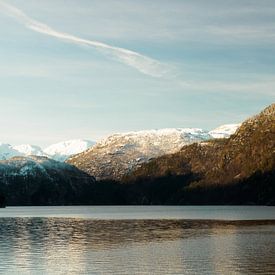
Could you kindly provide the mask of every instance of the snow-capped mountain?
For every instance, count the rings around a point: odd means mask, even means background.
[[[105,151],[102,149],[102,154],[112,152],[115,154],[130,154],[129,158],[132,154],[133,158],[127,161],[133,162],[133,165],[161,155],[175,152],[185,145],[194,142],[215,138],[227,138],[237,130],[240,124],[225,124],[209,132],[196,128],[171,128],[155,130],[149,130],[114,134],[105,139],[101,140],[95,150],[99,148],[108,148]],[[96,144],[95,142],[87,140],[76,139],[61,142],[51,145],[44,150],[35,145],[25,144],[14,146],[8,144],[0,143],[0,160],[5,160],[17,156],[28,156],[32,155],[37,156],[45,156],[62,162],[74,155],[84,152]]]
[[[211,136],[205,131],[201,129],[195,128],[166,128],[168,129],[151,130],[139,131],[135,132],[119,133],[112,135],[98,142],[96,148],[108,147],[114,152],[118,154],[133,149],[137,150],[146,154],[149,153],[149,154],[170,153],[176,151],[187,143],[189,143],[204,140],[211,138]]]
[[[71,140],[62,142],[52,145],[48,147],[44,150],[40,147],[35,145],[25,144],[14,146],[8,144],[0,143],[0,160],[6,160],[18,156],[43,156],[54,159],[59,161],[63,161],[72,155],[80,153],[90,148],[90,147],[96,143],[91,141],[86,140],[82,140],[78,139],[79,140]]]
[[[94,176],[98,179],[112,179],[119,180],[128,173],[140,166],[142,163],[147,162],[151,159],[167,154],[178,152],[183,146],[196,142],[204,141],[215,138],[221,138],[228,137],[235,132],[239,125],[240,124],[232,124],[230,125],[224,125],[210,132],[197,128],[173,128],[154,130],[149,130],[114,134],[100,141],[94,146],[88,150],[83,152],[68,159],[68,162],[74,165],[80,169]]]
[[[107,138],[102,140],[90,149],[68,159],[68,162],[74,165],[99,179],[104,179],[108,178],[115,179],[119,179],[142,163],[146,162],[153,158],[166,154],[177,152],[179,150],[185,145],[213,138],[207,133],[209,132],[196,128],[174,128],[172,129],[149,130],[145,131],[131,132],[111,135]]]
[[[227,138],[234,134],[241,125],[241,123],[237,124],[228,124],[222,125],[209,132],[210,135],[214,138]]]
[[[13,146],[13,149],[19,152],[24,156],[28,156],[32,155],[39,156],[45,156],[45,154],[42,149],[38,146],[27,144],[23,144],[21,145]]]
[[[64,161],[71,156],[82,152],[88,149],[96,143],[88,140],[75,139],[77,140],[70,140],[54,144],[44,149],[44,153],[51,158],[60,161]]]
[[[15,156],[22,156],[22,153],[21,153],[13,148],[10,144],[8,144],[0,143],[0,160],[5,160],[11,158]]]

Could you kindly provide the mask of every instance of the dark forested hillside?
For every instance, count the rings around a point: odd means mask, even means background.
[[[90,191],[93,187],[94,179],[83,172],[72,166],[42,157],[30,156],[32,157],[16,157],[9,160],[0,161],[0,206],[3,201],[8,205],[52,205],[75,204],[84,204],[90,202]]]

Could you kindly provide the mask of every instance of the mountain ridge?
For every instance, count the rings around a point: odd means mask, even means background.
[[[32,155],[37,156],[45,156],[62,162],[73,156],[83,152],[87,150],[97,143],[91,140],[81,139],[73,139],[59,142],[51,145],[43,149],[39,146],[30,144],[22,144],[13,146],[9,144],[0,143],[0,160],[5,160],[17,156],[28,156]],[[117,133],[110,135],[107,139],[103,139],[98,142],[103,142],[109,138],[117,136],[136,135],[142,136],[148,134],[155,132],[164,133],[179,131],[184,128],[165,128],[163,129],[153,130],[147,130],[135,131],[123,133]],[[200,134],[195,132],[200,130],[202,135],[207,133],[214,138],[215,129],[209,132],[196,128],[185,128],[188,132],[188,129],[191,135],[193,131],[196,135]],[[219,134],[221,137],[226,136],[231,132],[236,130],[234,128],[236,124],[232,124],[225,128],[224,127],[225,131],[221,130]],[[210,132],[214,133],[212,136]]]
[[[102,140],[88,150],[69,158],[67,162],[75,166],[100,180],[107,179],[120,180],[125,174],[129,173],[138,166],[149,161],[151,159],[163,155],[176,152],[181,149],[184,145],[211,139],[213,139],[209,132],[198,128],[167,128],[163,129],[126,132],[127,133],[118,133],[110,136]],[[237,127],[231,127],[231,131],[235,131]],[[224,136],[227,136],[230,130],[228,129]]]

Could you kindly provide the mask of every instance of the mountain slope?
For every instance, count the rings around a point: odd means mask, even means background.
[[[181,128],[179,129],[169,129],[153,130],[115,134],[99,142],[90,149],[68,159],[68,163],[72,164],[91,175],[95,176],[98,179],[113,179],[118,180],[141,164],[148,161],[152,158],[160,156],[169,153],[173,153],[179,150],[185,145],[211,138],[208,132],[195,128]]]
[[[70,165],[52,160],[45,157],[31,156],[29,157],[15,157],[9,160],[0,161],[0,194],[4,195],[8,205],[50,205],[61,204],[84,203],[90,200],[87,196],[89,189],[94,185],[94,179],[76,168]]]
[[[181,151],[177,153],[163,156],[155,159],[148,163],[144,164],[124,180],[129,183],[134,183],[140,181],[144,184],[150,182],[155,182],[162,178],[166,178],[166,183],[177,177],[180,182],[181,193],[202,189],[207,190],[210,188],[227,188],[224,186],[235,186],[243,182],[245,183],[254,182],[257,177],[260,183],[255,184],[255,188],[267,196],[269,192],[275,192],[275,180],[274,176],[275,164],[275,105],[274,103],[259,114],[245,121],[240,127],[235,134],[228,139],[219,139],[198,143],[183,147]],[[188,176],[193,176],[186,187],[184,181],[179,179]],[[266,182],[270,183],[269,188],[261,189],[261,182]],[[207,192],[202,192],[199,196],[204,196]],[[252,186],[253,185],[248,185],[248,189]],[[267,182],[266,178],[270,179]]]
[[[177,153],[164,156],[151,161],[150,163],[144,165],[135,171],[132,175],[140,176],[144,175],[151,176],[162,176],[170,172],[177,175],[189,172],[199,173],[203,173],[203,182],[212,183],[219,183],[221,180],[225,183],[237,179],[243,178],[259,170],[262,171],[272,170],[275,166],[275,104],[273,104],[258,115],[246,120],[240,127],[235,134],[228,139],[217,139],[199,143],[195,143],[189,146],[185,146]]]

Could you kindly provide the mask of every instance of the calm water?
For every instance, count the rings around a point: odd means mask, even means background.
[[[275,207],[220,207],[216,206],[208,207],[183,207],[13,207],[0,210],[0,274],[141,274],[275,274]]]

